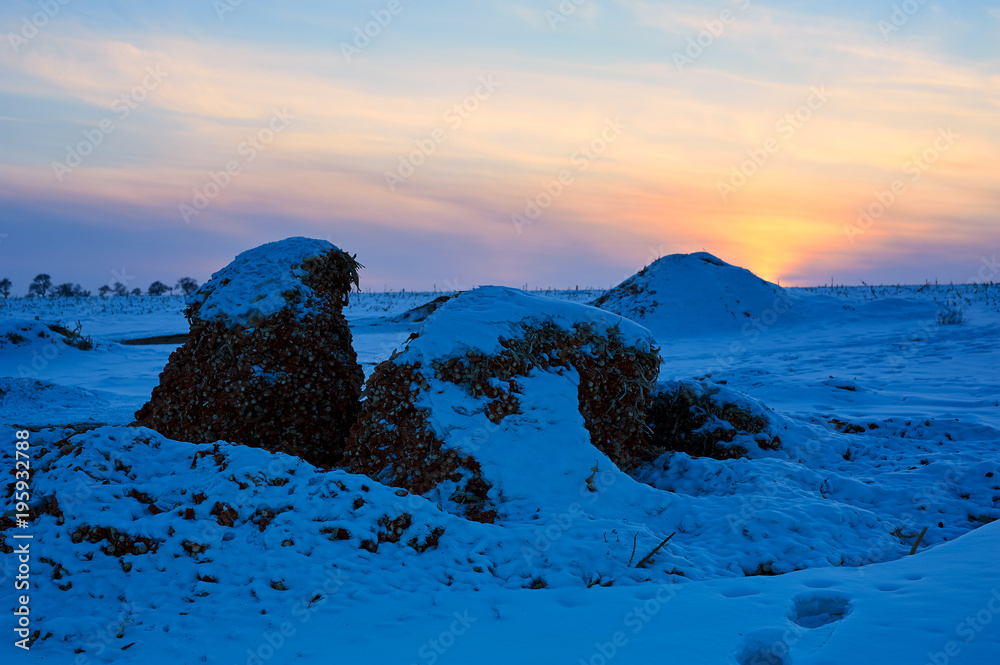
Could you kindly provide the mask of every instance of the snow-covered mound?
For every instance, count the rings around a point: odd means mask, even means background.
[[[28,346],[40,339],[51,339],[51,332],[39,322],[14,318],[0,319],[0,349],[5,349]]]
[[[82,416],[84,420],[92,418],[92,414],[105,412],[108,408],[108,402],[100,396],[81,388],[58,385],[51,382],[26,378],[0,377],[0,417],[4,423],[15,424],[26,427],[46,425],[56,422],[67,424],[74,422]]]
[[[148,403],[135,413],[137,422],[174,438],[196,442],[210,442],[222,438],[296,454],[317,464],[337,463],[348,431],[356,417],[363,376],[353,345],[351,332],[343,313],[351,288],[358,284],[358,264],[350,255],[326,241],[291,238],[246,251],[192,295],[186,313],[192,324],[187,342],[172,354]]]
[[[300,321],[307,316],[315,316],[326,297],[315,289],[323,289],[311,279],[316,271],[316,261],[332,252],[344,253],[329,241],[299,237],[294,237],[265,244],[239,254],[229,265],[217,272],[188,299],[188,316],[205,321],[221,320],[229,327],[236,325],[248,327],[257,319],[270,317],[284,311],[292,313],[295,320]],[[338,291],[349,292],[352,284],[358,285],[358,265],[351,258],[338,272]]]
[[[492,522],[499,511],[502,517],[560,505],[592,484],[598,469],[632,468],[654,456],[644,437],[644,417],[660,363],[654,343],[647,330],[601,310],[500,287],[483,287],[456,297],[434,312],[402,353],[376,367],[366,387],[361,416],[352,431],[345,455],[350,469],[427,496],[471,518]]]
[[[57,322],[47,322],[18,318],[2,318],[0,322],[0,351],[17,348],[25,348],[36,347],[40,350],[46,343],[55,344],[60,343],[82,351],[92,350],[95,346],[90,338],[82,336],[79,330],[73,330]]]
[[[436,298],[431,301],[408,310],[401,314],[387,318],[388,322],[397,323],[419,323],[424,321],[443,304],[455,296],[452,294],[448,294]]]
[[[706,252],[677,254],[662,257],[596,299],[592,304],[643,324],[658,334],[677,335],[691,335],[707,332],[734,332],[756,319],[778,317],[791,307],[793,298],[786,290],[757,276],[745,269],[731,265]]]

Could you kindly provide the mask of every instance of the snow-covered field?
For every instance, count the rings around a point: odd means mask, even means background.
[[[151,392],[174,345],[126,345],[122,341],[187,333],[182,299],[175,297],[5,301],[0,304],[0,426],[3,464],[14,481],[15,432],[30,427],[33,456],[31,546],[31,626],[42,632],[27,656],[8,628],[0,652],[5,662],[94,663],[663,663],[740,665],[886,663],[1000,664],[1000,496],[1000,285],[773,289],[752,275],[703,259],[672,267],[676,287],[653,269],[601,304],[651,329],[663,359],[659,380],[703,381],[743,393],[768,407],[782,446],[726,461],[671,452],[629,475],[619,471],[595,448],[570,452],[600,461],[596,492],[585,488],[568,494],[543,463],[518,463],[519,483],[547,501],[533,518],[486,524],[465,520],[419,497],[343,471],[320,472],[299,459],[229,443],[193,445],[127,426]],[[406,312],[441,295],[361,293],[346,310],[366,375],[422,325]],[[3,626],[16,627],[18,555],[6,553],[0,574]],[[603,292],[566,291],[545,294],[585,304]],[[8,549],[20,545],[10,521],[9,504],[2,533]],[[635,564],[673,532],[674,536],[641,567]],[[387,537],[406,515],[403,538]],[[76,335],[51,330],[57,322]]]

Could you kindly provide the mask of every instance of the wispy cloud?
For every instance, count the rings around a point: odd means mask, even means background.
[[[804,275],[820,253],[848,263],[874,248],[883,251],[902,236],[957,243],[994,232],[983,220],[996,220],[995,173],[1000,172],[1000,71],[995,55],[978,58],[931,37],[883,41],[871,21],[855,15],[823,17],[728,0],[716,6],[623,0],[615,4],[586,1],[554,31],[546,14],[559,4],[497,6],[488,16],[522,26],[509,42],[484,44],[456,58],[446,43],[409,53],[419,13],[393,25],[401,39],[382,42],[348,64],[335,44],[306,41],[294,48],[257,41],[194,38],[179,30],[152,32],[84,28],[66,16],[21,53],[0,51],[0,93],[17,102],[0,125],[11,137],[34,120],[29,110],[43,104],[49,118],[29,159],[22,150],[0,158],[1,180],[26,198],[101,201],[157,211],[155,224],[181,223],[172,211],[239,152],[239,146],[279,108],[289,108],[296,120],[246,167],[195,223],[222,233],[241,234],[241,218],[266,214],[320,228],[329,219],[431,233],[455,233],[536,256],[545,245],[558,252],[561,238],[576,237],[605,263],[632,266],[652,242],[686,250],[706,248],[773,279]],[[850,247],[841,230],[876,192],[888,185],[944,126],[964,137],[864,236],[865,248]],[[49,167],[84,130],[102,120],[116,100],[138,85],[149,66],[170,74],[93,159],[58,184]],[[508,219],[594,139],[607,117],[621,117],[629,129],[595,160],[519,240]],[[723,7],[734,14],[703,58],[680,73],[670,55],[718,18]],[[447,132],[424,165],[395,192],[386,191],[384,175],[438,128]],[[729,201],[720,200],[716,186],[753,151],[776,137],[782,144]],[[488,74],[503,84],[455,129],[446,118]],[[829,101],[802,122],[794,117],[815,85],[829,90]],[[561,31],[573,23],[588,28],[568,39]],[[598,57],[607,44],[624,45],[610,57]],[[783,138],[783,124],[795,121],[797,130]],[[602,28],[599,39],[582,33]]]

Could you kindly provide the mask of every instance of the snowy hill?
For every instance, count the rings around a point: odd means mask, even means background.
[[[673,335],[694,335],[705,332],[717,333],[737,331],[745,324],[768,313],[781,315],[792,306],[794,297],[780,287],[756,276],[747,270],[729,264],[708,253],[676,254],[662,257],[595,300],[594,305],[641,323],[658,333]]]

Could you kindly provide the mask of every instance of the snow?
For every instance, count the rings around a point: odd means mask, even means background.
[[[49,382],[9,377],[0,377],[0,411],[8,422],[15,423],[25,427],[45,427],[55,419],[59,422],[70,423],[96,422],[93,414],[107,413],[112,409],[108,401],[93,392],[80,388],[63,386]]]
[[[433,392],[440,431],[474,453],[502,490],[506,521],[496,525],[469,522],[447,511],[445,497],[419,498],[342,470],[322,473],[296,458],[223,442],[216,447],[171,441],[147,429],[123,427],[148,396],[173,346],[124,346],[121,339],[186,331],[180,299],[17,300],[0,307],[0,338],[19,327],[29,344],[0,344],[0,432],[12,442],[15,425],[46,429],[33,434],[35,498],[55,493],[66,522],[46,513],[32,521],[35,626],[54,635],[33,645],[30,662],[253,663],[373,662],[378,663],[760,663],[892,663],[993,665],[1000,655],[1000,444],[1000,287],[985,285],[836,289],[785,289],[793,309],[764,319],[774,287],[733,276],[728,291],[714,291],[707,272],[687,298],[633,324],[613,313],[587,309],[596,326],[616,326],[633,341],[654,336],[663,354],[662,381],[706,379],[773,409],[783,447],[739,459],[717,460],[670,453],[627,475],[589,444],[572,400],[552,399],[573,386],[574,374],[536,376],[524,386],[522,419],[510,415],[498,425],[468,416],[482,406],[450,383]],[[416,328],[454,330],[457,305],[444,304],[425,322],[388,321],[437,294],[355,295],[347,312],[364,369],[402,347]],[[505,309],[483,309],[482,325],[415,339],[403,353],[428,359],[454,350],[455,341],[488,352],[506,332],[491,325],[527,311],[567,317],[562,301],[489,286]],[[69,544],[70,534],[83,522],[161,541],[156,552],[111,557],[99,550],[108,542]],[[87,352],[36,335],[58,320],[72,329],[77,319],[98,344]],[[404,512],[413,520],[399,543],[381,542],[374,554],[359,546]],[[2,556],[0,603],[13,608],[14,555]],[[964,306],[965,324],[938,325],[939,303],[958,300]],[[667,315],[685,320],[741,323],[696,334]],[[233,526],[223,526],[211,512],[217,502],[236,510]],[[633,564],[672,532],[674,536],[643,569]],[[437,545],[419,554],[408,542],[424,543],[437,527],[444,529]],[[0,659],[24,658],[7,634]],[[691,270],[722,271],[728,268],[696,258]],[[210,545],[194,556],[184,549],[184,540]],[[12,445],[1,448],[4,468],[13,468]],[[912,557],[909,550],[923,526],[929,529]],[[154,498],[156,514],[132,494]],[[109,424],[77,435],[81,423]],[[595,493],[585,486],[596,462]]]
[[[560,368],[558,372],[536,370],[517,378],[518,413],[506,416],[497,425],[487,417],[489,397],[471,395],[468,388],[436,376],[431,369],[421,372],[428,385],[414,404],[428,414],[430,427],[445,449],[457,450],[461,457],[472,456],[481,465],[484,479],[492,485],[488,496],[505,522],[532,522],[566,512],[568,504],[589,499],[585,481],[596,464],[606,485],[636,485],[616,468],[609,458],[592,446],[579,406],[579,376],[575,370]],[[419,334],[393,361],[400,365],[420,363],[420,367],[431,368],[434,362],[466,357],[467,352],[492,356],[504,351],[501,340],[523,340],[526,327],[554,326],[572,335],[575,326],[590,326],[596,338],[605,338],[615,330],[626,347],[646,352],[656,345],[649,332],[633,323],[599,309],[504,287],[488,286],[469,291],[441,305],[420,327]],[[616,502],[622,496],[634,501],[634,493],[660,494],[633,487],[612,499],[610,494],[588,514],[607,519],[608,529],[630,511]],[[433,495],[436,502],[461,515],[464,509],[449,498],[456,488],[447,484]],[[653,504],[662,504],[662,497],[650,496]]]
[[[192,655],[204,654],[207,662],[242,662],[250,651],[271,645],[272,662],[310,662],[328,655],[330,637],[335,636],[338,656],[352,663],[363,657],[379,662],[425,662],[419,651],[452,628],[457,616],[466,618],[442,662],[504,662],[511,657],[531,662],[574,662],[615,646],[626,662],[644,662],[655,654],[669,662],[751,663],[760,651],[789,652],[796,662],[867,662],[866,654],[881,653],[887,662],[916,662],[928,652],[943,652],[951,640],[965,654],[963,662],[987,663],[1000,644],[991,616],[1000,610],[1000,572],[995,565],[1000,525],[992,524],[920,555],[861,567],[824,566],[774,577],[647,578],[655,573],[635,568],[636,576],[603,576],[614,586],[588,588],[573,576],[574,569],[598,568],[610,552],[579,540],[602,526],[585,517],[606,500],[582,501],[556,521],[504,527],[469,522],[436,509],[434,503],[344,472],[321,473],[296,458],[228,443],[196,445],[170,441],[149,430],[106,427],[57,443],[67,431],[36,435],[37,465],[35,496],[57,494],[66,527],[49,514],[33,521],[34,546],[47,557],[34,568],[36,621],[61,638],[35,646],[37,662],[63,662],[60,655],[82,646],[93,662],[198,662]],[[156,542],[155,551],[114,557],[100,550],[108,541],[65,543],[81,523],[113,529]],[[358,547],[363,538],[377,539],[382,517],[413,516],[400,543],[381,542],[375,554]],[[407,542],[424,542],[436,526],[445,529],[438,546],[419,554]],[[232,526],[224,525],[212,514],[218,503],[233,511]],[[548,581],[547,589],[524,589],[534,569]],[[289,648],[273,649],[283,628]],[[198,543],[204,550],[191,554],[184,543]],[[885,640],[886,630],[906,640]],[[818,517],[802,516],[801,528]],[[525,546],[539,554],[526,559]]]
[[[624,344],[648,351],[655,343],[648,330],[629,320],[600,309],[502,286],[483,286],[445,303],[426,319],[421,331],[420,341],[405,356],[406,362],[419,361],[426,362],[463,355],[463,351],[472,351],[492,356],[502,351],[500,340],[524,337],[522,323],[550,323],[562,329],[571,331],[574,324],[591,325],[599,336],[606,336],[609,329],[616,328]]]
[[[95,342],[118,342],[128,339],[187,333],[188,324],[183,315],[185,305],[183,296],[165,296],[143,296],[79,298],[11,298],[0,300],[0,320],[9,320],[39,317],[43,321],[60,323],[73,330],[78,323],[83,329],[84,334],[93,338]]]
[[[656,332],[669,335],[695,335],[700,333],[739,330],[749,319],[759,317],[765,312],[785,313],[794,303],[796,298],[784,289],[760,278],[745,269],[733,266],[708,253],[702,252],[691,254],[676,254],[662,257],[597,299],[594,304],[645,325]]]
[[[311,312],[309,304],[315,293],[302,279],[308,274],[301,266],[306,259],[319,256],[330,251],[341,251],[329,241],[299,237],[295,237],[265,244],[242,253],[223,269],[213,274],[210,279],[188,298],[188,306],[200,303],[196,316],[204,321],[221,320],[229,327],[237,325],[248,327],[257,319],[273,316],[285,308],[291,308],[299,320]]]

